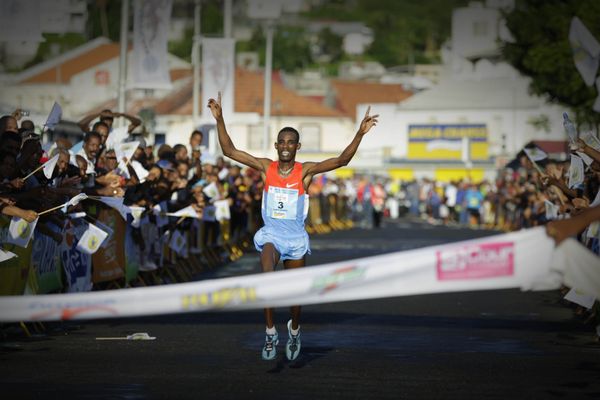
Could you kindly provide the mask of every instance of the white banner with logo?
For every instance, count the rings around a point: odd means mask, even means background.
[[[172,0],[134,0],[134,7],[133,63],[133,87],[144,89],[171,89],[168,61],[167,40],[172,4]]]
[[[222,107],[224,118],[232,118],[234,111],[234,92],[235,62],[234,57],[235,43],[234,39],[218,38],[203,38],[202,43],[202,71],[203,75],[202,80],[202,110],[208,110],[205,106],[210,98],[217,99],[218,93],[221,92],[222,98]]]
[[[555,248],[554,241],[547,236],[543,226],[513,233],[466,241],[292,270],[161,286],[70,294],[27,296],[9,296],[0,298],[0,321],[18,321],[107,318],[214,310],[239,310],[314,304],[432,293],[517,288],[528,290],[548,290],[558,288],[564,281],[590,295],[600,296],[599,270],[600,258],[571,238]],[[596,279],[588,277],[595,267]]]

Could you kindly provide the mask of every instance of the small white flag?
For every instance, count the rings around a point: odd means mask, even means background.
[[[559,207],[552,202],[548,201],[549,200],[544,200],[545,208],[546,211],[545,214],[547,220],[553,220],[557,218],[558,217],[558,213]]]
[[[199,217],[195,209],[191,205],[187,207],[186,207],[175,212],[169,213],[166,214],[169,216],[178,217],[182,217],[199,218]]]
[[[119,162],[115,172],[118,173],[116,174],[123,177],[126,179],[130,179],[131,177],[126,163],[123,160],[119,161]]]
[[[565,296],[564,299],[589,309],[593,307],[595,301],[595,297],[584,293],[576,289],[572,288]]]
[[[526,154],[531,161],[534,162],[543,160],[547,158],[549,156],[544,151],[537,147],[533,147],[531,148],[525,148],[523,149]]]
[[[143,183],[146,179],[149,174],[149,173],[142,165],[142,164],[135,160],[131,160],[130,164],[134,170],[137,177],[140,183]]]
[[[137,228],[139,228],[141,224],[141,219],[145,209],[144,207],[134,206],[130,206],[129,205],[128,210],[131,214],[133,218],[132,225],[132,227]]]
[[[43,125],[52,131],[55,127],[60,121],[62,117],[62,109],[60,105],[56,102],[55,101],[50,112],[47,118],[47,122]]]
[[[186,248],[187,241],[185,236],[179,230],[175,229],[170,239],[169,243],[169,247],[174,251],[181,256],[185,257],[187,255]]]
[[[7,251],[0,249],[0,262],[2,262],[6,261],[15,257],[17,257],[17,255],[9,251]]]
[[[588,166],[592,164],[594,160],[589,156],[586,154],[582,152],[576,151],[576,154],[582,159],[585,164],[586,165]]]
[[[583,183],[584,179],[584,164],[581,158],[572,154],[570,162],[569,175],[569,179],[568,184],[569,188],[573,188]]]
[[[205,193],[209,198],[213,199],[217,199],[219,196],[219,194],[217,186],[214,182],[209,183],[211,184],[206,185],[203,189],[203,193]]]
[[[139,140],[134,142],[130,142],[120,143],[115,145],[115,154],[118,161],[122,161],[124,157],[129,161],[132,157],[139,145]]]
[[[108,235],[109,234],[105,232],[89,222],[88,228],[83,234],[77,244],[77,249],[85,253],[90,254],[94,254],[100,247]]]
[[[116,146],[126,140],[129,135],[127,126],[123,126],[114,129],[110,132],[107,138],[106,143],[106,149],[116,149]]]
[[[588,30],[578,17],[573,17],[570,27],[569,35],[569,39],[574,59],[575,65],[586,85],[589,87],[593,85],[596,79],[596,74],[599,66],[600,58],[600,44]]]
[[[597,151],[600,151],[600,139],[594,135],[595,134],[591,131],[586,131],[580,135],[580,137],[586,144],[588,146],[592,148]]]
[[[56,165],[59,158],[59,154],[57,154],[44,163],[43,170],[44,174],[48,180],[52,177]]]
[[[221,180],[222,181],[226,179],[229,173],[229,170],[227,168],[223,168],[223,169],[219,171],[218,176],[219,180]]]
[[[127,213],[128,207],[123,204],[124,199],[121,197],[112,197],[102,196],[98,198],[98,200],[111,207],[118,211],[124,220],[127,221]]]
[[[215,217],[218,221],[229,220],[230,218],[230,212],[229,201],[225,199],[226,200],[220,200],[213,203],[215,207]]]
[[[36,218],[33,222],[29,223],[25,220],[17,217],[13,217],[10,224],[9,229],[9,234],[7,238],[7,242],[24,248],[27,247],[30,240],[33,235],[35,228],[39,218]]]
[[[67,202],[67,206],[75,206],[79,204],[79,202],[88,198],[88,195],[85,193],[80,193],[72,198]]]

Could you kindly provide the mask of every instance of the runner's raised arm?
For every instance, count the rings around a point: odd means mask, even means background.
[[[219,91],[217,100],[211,98],[208,102],[208,107],[216,121],[217,125],[218,139],[224,155],[236,161],[255,169],[259,171],[264,175],[272,160],[265,158],[258,158],[246,152],[237,149],[234,145],[228,133],[227,132],[222,113],[221,100],[221,94]]]

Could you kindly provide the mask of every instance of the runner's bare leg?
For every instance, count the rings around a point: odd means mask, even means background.
[[[291,306],[290,311],[292,322],[292,329],[296,330],[299,326],[299,322],[301,311],[301,306]],[[297,260],[284,260],[284,268],[287,269],[299,268],[305,266],[305,258]]]
[[[263,272],[273,272],[280,259],[280,255],[277,251],[272,243],[266,243],[263,247],[260,259]],[[266,308],[264,309],[266,324],[267,328],[273,328],[274,324],[273,319],[273,312],[272,308]]]

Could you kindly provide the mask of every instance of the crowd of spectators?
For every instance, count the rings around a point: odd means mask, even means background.
[[[232,243],[251,242],[250,237],[261,225],[262,181],[256,171],[230,163],[222,158],[208,154],[203,145],[203,132],[194,130],[185,144],[152,146],[147,144],[142,136],[132,134],[141,121],[136,117],[107,110],[84,118],[78,123],[84,135],[80,144],[67,137],[55,136],[52,143],[44,144],[32,121],[22,118],[18,111],[0,118],[0,213],[10,217],[19,217],[30,222],[38,219],[36,230],[58,242],[63,240],[60,231],[68,214],[81,210],[85,202],[48,213],[41,213],[64,203],[80,193],[93,196],[122,198],[125,205],[151,211],[161,204],[163,213],[172,213],[191,206],[201,220],[216,200],[228,199],[230,216],[226,235]],[[344,179],[325,176],[318,177],[309,188],[310,204],[307,228],[310,232],[326,232],[332,228],[344,228],[353,225],[368,229],[381,227],[385,217],[396,218],[406,215],[423,218],[431,223],[513,231],[547,224],[552,221],[568,220],[598,206],[600,182],[600,153],[598,146],[580,139],[571,145],[572,152],[587,155],[583,179],[573,184],[571,160],[557,161],[545,158],[534,161],[522,151],[511,167],[499,170],[496,179],[477,182],[467,179],[439,182],[429,179],[405,181],[362,175]],[[551,231],[564,237],[575,235],[582,244],[596,254],[600,254],[598,226],[588,218],[582,229],[570,232],[567,225],[556,224]],[[118,141],[112,140],[113,122],[120,118],[128,122],[127,135],[119,141],[126,143],[136,143],[137,147],[129,159],[118,159]],[[598,301],[592,309],[575,308],[576,313],[598,324]],[[47,160],[58,155],[58,160],[49,177],[41,167]],[[186,223],[175,219],[165,229],[186,229]],[[210,185],[217,189],[211,194],[204,189]],[[143,235],[134,235],[135,239],[143,241]],[[217,233],[212,238],[223,236]]]

